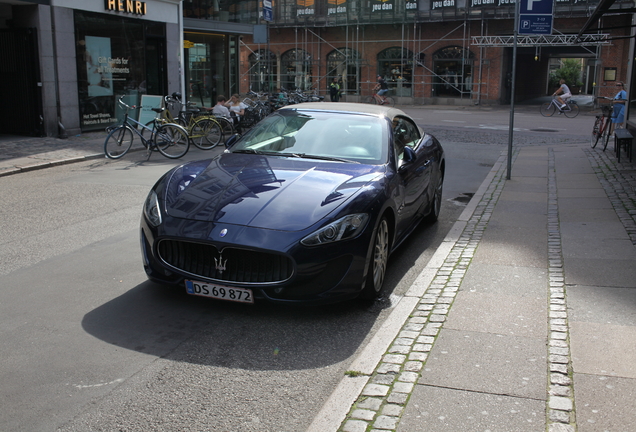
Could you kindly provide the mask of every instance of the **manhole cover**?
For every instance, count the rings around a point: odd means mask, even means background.
[[[537,129],[531,129],[531,131],[546,132],[559,132],[558,130],[550,129],[546,129],[541,128]]]

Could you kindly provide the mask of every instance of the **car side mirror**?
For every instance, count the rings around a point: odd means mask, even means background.
[[[240,137],[241,135],[237,133],[236,133],[232,135],[225,141],[225,143],[224,144],[226,148],[230,148]]]
[[[411,163],[415,161],[417,157],[415,152],[411,147],[405,146],[403,150],[403,162],[406,163]]]

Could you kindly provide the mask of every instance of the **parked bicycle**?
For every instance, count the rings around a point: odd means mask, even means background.
[[[592,148],[595,148],[599,142],[602,142],[604,152],[606,150],[609,140],[612,126],[611,115],[613,110],[612,99],[608,97],[597,97],[596,100],[600,99],[609,100],[611,103],[600,105],[601,111],[601,115],[596,115],[596,119],[594,124],[590,143]]]
[[[392,107],[396,106],[395,105],[395,101],[392,97],[388,96],[386,96],[383,100],[382,96],[381,96],[376,93],[373,94],[373,95],[365,97],[363,100],[363,103],[378,105],[384,105]]]
[[[200,109],[195,107],[195,103],[189,103],[185,106],[181,100],[181,94],[175,91],[172,95],[163,97],[166,108],[158,119],[159,122],[164,124],[173,123],[182,126],[187,132],[194,145],[203,150],[208,150],[217,146],[223,138],[223,130],[224,126],[211,114],[203,113]],[[176,118],[171,112],[177,112]]]
[[[104,143],[104,151],[107,158],[116,159],[123,157],[132,147],[134,136],[137,135],[146,149],[149,159],[153,150],[157,150],[167,158],[176,159],[185,155],[189,149],[190,142],[186,129],[176,124],[162,124],[156,119],[150,122],[151,128],[135,120],[129,116],[129,110],[141,108],[135,105],[130,106],[123,102],[124,95],[118,99],[119,105],[126,110],[122,123],[108,128],[109,132]],[[166,108],[152,108],[159,116]],[[146,131],[146,137],[142,132]]]
[[[580,109],[578,105],[575,101],[570,99],[566,101],[564,108],[561,108],[559,103],[556,98],[553,98],[551,102],[546,102],[540,107],[540,111],[543,116],[547,117],[551,117],[557,112],[564,114],[567,118],[572,118],[576,117],[580,113]]]

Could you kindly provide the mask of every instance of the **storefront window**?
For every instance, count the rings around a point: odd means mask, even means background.
[[[303,90],[307,90],[311,89],[311,76],[312,72],[311,61],[311,55],[303,49],[293,49],[284,53],[281,57],[281,87],[289,92],[298,89]]]
[[[450,46],[437,51],[433,56],[435,78],[434,76],[434,96],[470,96],[472,88],[472,66],[474,59],[474,55],[471,51],[458,46]]]
[[[75,30],[77,50],[77,66],[81,129],[85,131],[102,129],[117,122],[117,118],[122,116],[123,112],[116,104],[117,99],[124,94],[129,105],[139,104],[141,95],[148,93],[147,69],[163,70],[166,68],[153,65],[149,69],[147,62],[162,61],[163,55],[146,55],[146,50],[154,52],[164,49],[165,38],[157,37],[157,33],[165,32],[163,24],[158,31],[156,23],[152,23],[153,38],[148,38],[149,49],[147,44],[145,27],[150,23],[139,20],[75,11]],[[150,87],[160,95],[165,89],[165,81],[161,74],[153,74]]]
[[[222,95],[229,99],[231,90],[228,84],[226,73],[228,69],[226,39],[225,35],[186,32],[184,36],[186,43],[185,55],[186,63],[186,85],[188,89],[188,100],[203,106],[211,107],[215,105],[217,96]]]
[[[327,83],[331,83],[336,76],[342,84],[341,90],[347,94],[359,94],[359,72],[360,56],[357,51],[349,48],[340,48],[330,52],[327,56]]]
[[[412,96],[412,80],[413,58],[413,52],[407,49],[396,47],[386,49],[378,54],[378,74],[383,76],[395,96]]]
[[[259,92],[274,93],[277,73],[276,57],[272,52],[265,49],[260,49],[249,55],[250,67],[249,73],[250,79],[250,88],[252,91]]]

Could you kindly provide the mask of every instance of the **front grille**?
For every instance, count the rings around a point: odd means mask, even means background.
[[[220,253],[214,245],[176,240],[161,240],[158,245],[158,255],[165,263],[174,268],[192,275],[220,281],[246,283],[272,283],[285,281],[291,277],[293,270],[292,260],[282,255],[227,247]]]

